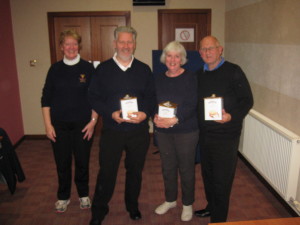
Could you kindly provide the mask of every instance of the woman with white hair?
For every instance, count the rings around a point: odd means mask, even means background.
[[[176,207],[177,203],[178,187],[178,173],[180,176],[183,208],[181,216],[181,221],[191,221],[193,214],[192,205],[194,201],[195,171],[195,153],[198,140],[199,131],[198,130],[196,108],[197,110],[197,85],[195,73],[186,70],[182,67],[187,61],[187,54],[183,45],[176,41],[172,41],[164,49],[160,59],[162,63],[166,64],[167,70],[165,73],[157,75],[155,79],[157,102],[159,104],[166,102],[177,106],[175,115],[168,118],[161,114],[156,114],[154,118],[155,132],[160,153],[161,159],[165,190],[165,202],[158,206],[154,211],[160,215],[164,214],[170,209]]]

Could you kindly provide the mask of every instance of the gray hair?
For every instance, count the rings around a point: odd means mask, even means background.
[[[121,26],[117,27],[114,31],[114,36],[115,40],[117,40],[119,33],[125,32],[126,33],[131,33],[133,36],[134,41],[136,40],[137,34],[136,30],[134,28],[125,26]]]
[[[176,41],[171,41],[173,42],[168,43],[164,49],[163,50],[162,54],[160,58],[160,63],[161,61],[164,65],[165,64],[166,58],[166,54],[169,52],[173,51],[179,53],[181,57],[181,65],[184,65],[187,61],[187,53],[184,47],[180,42]]]

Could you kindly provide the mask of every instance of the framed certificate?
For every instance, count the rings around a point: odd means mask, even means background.
[[[159,116],[165,118],[172,118],[176,116],[177,108],[177,104],[173,103],[169,101],[165,101],[167,102],[163,102],[158,105],[159,106],[158,113]]]
[[[217,97],[214,95],[211,96],[213,97],[204,98],[204,104],[205,116],[205,120],[222,120],[223,99],[222,97]]]
[[[131,113],[135,112],[138,112],[138,106],[137,99],[136,97],[132,97],[128,95],[127,94],[124,98],[120,99],[121,108],[122,112],[122,118],[127,120],[131,119],[128,117]]]

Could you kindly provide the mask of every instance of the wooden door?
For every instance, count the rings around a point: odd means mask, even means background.
[[[100,61],[104,61],[112,57],[114,53],[113,45],[114,35],[114,30],[119,26],[125,26],[126,22],[122,16],[116,16],[112,17],[92,17],[91,20],[92,37],[91,35],[92,44],[93,48],[91,49],[93,59],[99,59]]]
[[[75,29],[82,37],[82,47],[80,54],[82,58],[88,61],[98,61],[102,62],[112,57],[114,52],[113,43],[114,37],[113,33],[115,28],[119,26],[130,26],[130,12],[126,11],[122,12],[118,10],[113,12],[68,12],[48,13],[48,17],[49,37],[50,43],[51,63],[55,63],[63,58],[59,44],[59,36],[61,31],[68,29]],[[102,124],[100,116],[94,133],[99,136]]]
[[[82,37],[82,49],[80,50],[80,54],[82,58],[87,60],[91,60],[92,56],[91,51],[91,39],[90,18],[88,17],[55,17],[54,20],[54,28],[55,34],[54,32],[55,46],[52,47],[55,49],[55,53],[56,61],[62,60],[63,56],[59,44],[59,40],[60,32],[65,30],[68,29],[72,29],[77,31]]]
[[[90,61],[103,61],[113,56],[114,51],[112,41],[113,43],[113,32],[116,27],[121,26],[130,26],[130,12],[126,11],[111,11],[107,12],[48,12],[48,22],[50,46],[51,59],[51,63],[55,63],[63,58],[59,45],[59,36],[61,31],[68,29],[76,29],[82,37],[82,47],[80,54],[83,59]]]
[[[182,32],[186,31],[187,35],[193,35],[188,40],[184,41],[182,40],[180,41],[187,50],[199,50],[199,41],[204,37],[211,34],[211,9],[172,9],[170,10],[158,10],[158,36],[159,49],[161,50],[171,41],[176,40],[176,36],[177,32]]]

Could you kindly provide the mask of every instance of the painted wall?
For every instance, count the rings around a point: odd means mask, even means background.
[[[255,100],[254,108],[261,113],[297,134],[300,135],[300,120],[298,116],[300,115],[300,47],[300,1],[296,0],[226,0],[225,36],[226,58],[240,65],[243,69],[251,82]]]
[[[300,136],[300,120],[298,116],[300,115],[300,47],[300,1],[296,0],[226,0],[225,38],[226,54],[226,58],[240,65],[243,69],[251,82],[251,86],[253,90],[255,103],[254,108],[261,113],[275,121]],[[300,170],[299,172],[299,182],[296,200],[300,201]]]
[[[0,59],[1,57],[0,64],[0,127],[5,129],[11,140],[13,144],[20,140],[24,135],[23,123],[22,119],[20,97],[16,64],[15,55],[15,51],[12,27],[10,4],[10,0],[1,0],[0,15]]]
[[[138,35],[136,57],[152,66],[151,51],[158,48],[158,36],[157,9],[167,9],[212,8],[212,33],[220,38],[224,42],[225,8],[225,0],[166,0],[166,6],[132,6],[132,0],[50,0],[32,0],[28,1],[20,0],[11,0],[11,6],[16,52],[17,67],[20,84],[21,99],[25,133],[27,135],[44,134],[44,129],[40,105],[41,92],[44,82],[46,74],[50,66],[50,56],[47,17],[47,12],[72,11],[131,11],[131,25],[138,31]],[[36,59],[37,63],[36,67],[30,67],[28,62],[32,59]]]

